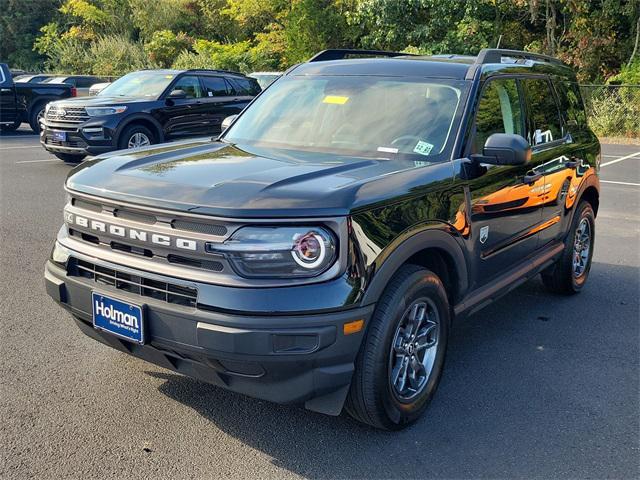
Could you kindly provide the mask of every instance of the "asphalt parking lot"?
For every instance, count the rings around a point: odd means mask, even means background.
[[[62,185],[70,167],[43,150],[34,134],[24,130],[0,136],[0,474],[1,478],[128,478],[282,478],[286,477],[331,478],[639,478],[640,469],[640,146],[604,145],[602,195],[590,282],[580,295],[567,298],[546,294],[539,280],[533,280],[454,328],[443,380],[427,415],[416,425],[399,433],[383,433],[361,426],[345,415],[335,418],[243,397],[162,369],[110,349],[82,335],[65,312],[45,295],[42,269],[61,221],[64,196]]]

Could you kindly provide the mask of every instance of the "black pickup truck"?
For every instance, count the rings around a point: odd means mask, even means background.
[[[14,131],[24,122],[28,122],[36,134],[40,131],[39,119],[44,115],[45,107],[48,102],[76,96],[76,89],[70,85],[64,84],[22,83],[15,83],[7,65],[0,62],[0,131]]]

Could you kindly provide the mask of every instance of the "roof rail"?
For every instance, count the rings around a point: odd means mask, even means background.
[[[566,66],[562,61],[556,58],[546,55],[522,51],[517,50],[499,49],[482,49],[476,57],[476,64],[482,64],[501,63],[503,57],[511,57],[520,58],[528,60],[536,60]]]
[[[241,76],[247,76],[243,74],[242,73],[228,70],[220,69],[186,69],[188,70],[184,70],[184,72],[188,72],[195,73],[199,72],[206,73],[223,73],[236,75]]]
[[[314,62],[336,60],[340,60],[345,58],[349,55],[372,56],[392,57],[405,56],[414,56],[413,54],[397,52],[374,50],[344,49],[328,49],[318,53],[308,60],[308,62]]]

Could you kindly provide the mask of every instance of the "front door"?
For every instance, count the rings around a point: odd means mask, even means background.
[[[11,78],[7,78],[2,70],[0,70],[0,122],[14,122],[17,118],[16,94],[15,87]]]
[[[542,210],[544,203],[544,173],[537,172],[536,168],[542,160],[535,157],[528,164],[517,166],[499,166],[474,163],[466,165],[465,175],[468,183],[469,210],[467,214],[470,220],[472,249],[477,260],[476,286],[482,285],[525,259],[535,251],[538,245],[537,230],[542,222]],[[483,86],[477,108],[469,153],[481,153],[486,139],[494,133],[506,133],[527,136],[527,126],[521,86],[516,78],[489,79]]]
[[[165,135],[172,136],[203,135],[208,133],[206,113],[206,106],[203,102],[204,98],[203,90],[198,77],[194,75],[184,75],[176,81],[171,90],[172,92],[181,91],[185,93],[186,97],[182,98],[166,99],[167,105],[162,108],[162,115],[165,120]]]

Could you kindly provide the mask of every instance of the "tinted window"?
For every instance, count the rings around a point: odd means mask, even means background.
[[[206,76],[202,77],[206,92],[207,92],[207,96],[224,96],[228,95],[227,86],[224,79],[220,77],[214,77]]]
[[[583,127],[587,126],[585,109],[581,93],[577,84],[572,82],[567,82],[555,81],[554,85],[558,94],[561,114],[563,116],[565,124],[569,127],[568,130],[571,131],[574,126]]]
[[[233,78],[232,81],[234,85],[236,91],[238,95],[250,96],[254,96],[258,94],[261,90],[259,84],[255,79],[241,78]]]
[[[523,135],[523,117],[516,79],[496,79],[488,82],[482,92],[478,105],[476,116],[475,133],[473,147],[473,153],[481,153],[487,138],[494,133],[503,133]]]
[[[203,97],[202,88],[200,84],[199,78],[194,76],[182,76],[176,83],[173,87],[173,90],[183,90],[186,94],[187,98],[199,98]]]
[[[88,88],[95,83],[98,83],[99,80],[94,79],[96,78],[86,77],[79,77],[76,82],[76,86],[80,88]]]
[[[528,139],[531,145],[536,145],[550,142],[562,138],[560,118],[557,105],[549,82],[545,79],[524,79],[522,82],[524,86],[524,90],[527,97],[529,109],[529,117],[530,131],[528,135]]]

